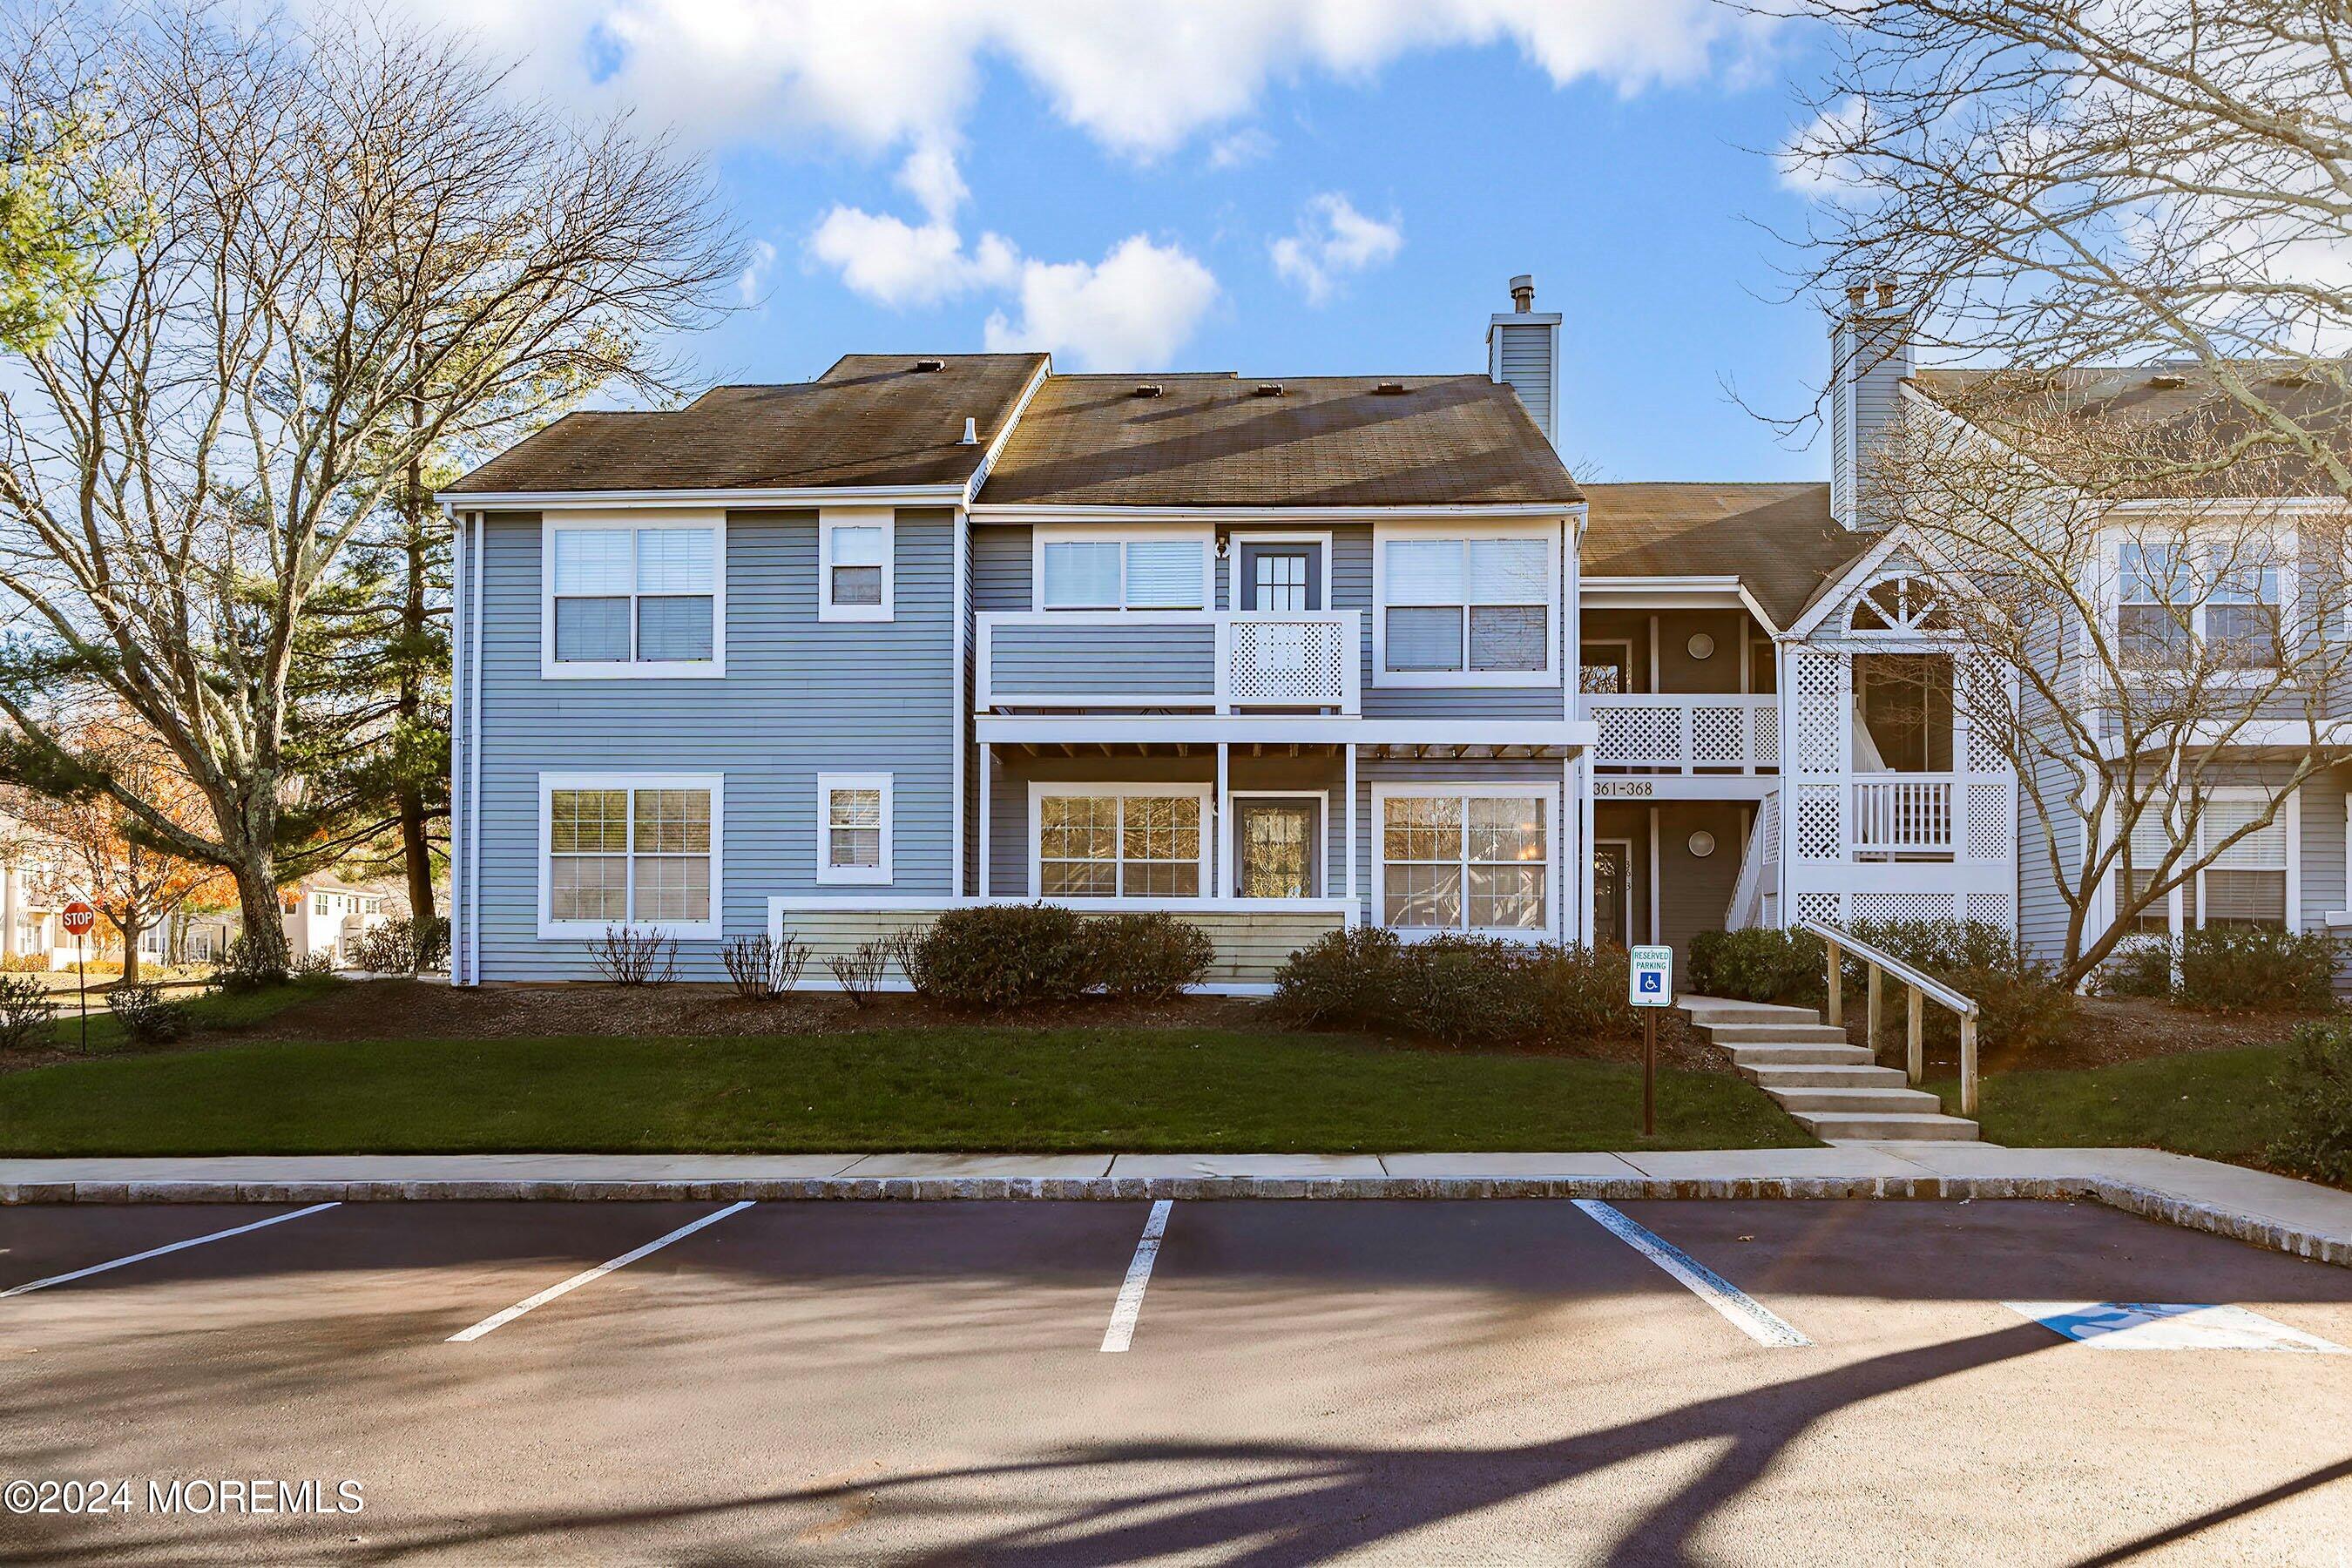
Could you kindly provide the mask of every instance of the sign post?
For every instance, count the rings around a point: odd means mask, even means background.
[[[88,1045],[88,1020],[85,939],[95,924],[96,911],[89,902],[75,900],[67,904],[61,912],[60,922],[66,931],[75,938],[77,952],[77,968],[80,1021],[80,1051],[86,1055]]]
[[[1658,1010],[1673,1005],[1673,949],[1664,945],[1639,945],[1630,949],[1629,1003],[1642,1012],[1643,1029],[1643,1131],[1645,1138],[1655,1135],[1655,1021]]]

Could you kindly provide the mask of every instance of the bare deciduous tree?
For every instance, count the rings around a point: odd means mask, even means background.
[[[20,121],[99,74],[109,89],[87,157],[58,175],[138,191],[144,216],[104,254],[100,282],[50,341],[22,357],[0,408],[0,587],[22,607],[0,676],[11,757],[58,775],[79,762],[61,720],[89,691],[109,693],[154,730],[209,807],[205,828],[189,827],[125,784],[91,774],[158,842],[234,874],[248,937],[282,947],[275,885],[304,865],[339,856],[354,828],[304,814],[288,750],[289,731],[334,718],[298,710],[296,653],[353,536],[408,489],[420,458],[526,426],[599,383],[662,387],[659,339],[702,320],[738,259],[699,168],[619,121],[583,126],[508,95],[501,73],[459,45],[380,24],[299,33],[205,8],[149,11],[131,23],[0,24],[0,108]]]

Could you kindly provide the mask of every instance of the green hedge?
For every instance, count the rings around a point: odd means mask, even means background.
[[[1486,937],[1445,935],[1408,942],[1387,928],[1361,926],[1331,932],[1291,955],[1278,974],[1275,1010],[1291,1022],[1311,1026],[1354,1027],[1426,1037],[1452,1044],[1535,1044],[1557,1046],[1630,1036],[1639,1024],[1627,1000],[1628,962],[1624,949],[1524,943]]]
[[[2292,932],[2272,928],[2231,925],[2189,931],[2177,938],[2140,937],[2100,968],[2097,985],[2105,994],[2160,997],[2189,1005],[2227,1012],[2319,1012],[2334,1006],[2334,976],[2340,946],[2330,931]]]

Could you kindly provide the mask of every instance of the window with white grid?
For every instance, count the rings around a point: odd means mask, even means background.
[[[1147,789],[1103,785],[1041,789],[1034,796],[1036,833],[1036,892],[1043,898],[1197,898],[1203,889],[1207,789],[1194,786]]]
[[[1097,532],[1040,530],[1036,548],[1037,606],[1048,610],[1202,610],[1207,608],[1210,541],[1203,531],[1178,534],[1106,531]]]
[[[552,677],[611,675],[715,675],[722,673],[723,527],[698,521],[624,526],[550,525],[544,537],[543,676]]]
[[[1541,680],[1553,668],[1554,572],[1551,538],[1548,534],[1528,533],[1501,537],[1383,536],[1380,541],[1379,669],[1391,684],[1473,684]]]
[[[1380,881],[1383,923],[1406,930],[1479,931],[1535,937],[1549,931],[1549,828],[1551,801],[1546,794],[1413,791],[1383,794],[1379,799]]]
[[[602,775],[545,774],[541,776],[544,860],[541,935],[594,934],[621,924],[658,928],[678,935],[717,935],[719,923],[718,856],[719,784],[716,775]]]
[[[829,622],[887,622],[894,617],[895,581],[895,514],[887,508],[824,508],[819,512],[818,619]]]
[[[885,884],[892,879],[893,778],[887,773],[821,774],[817,776],[816,879],[819,882]]]

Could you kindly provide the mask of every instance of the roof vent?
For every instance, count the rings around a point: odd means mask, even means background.
[[[1284,384],[1278,382],[1258,383],[1254,391],[1254,395],[1260,397],[1281,397],[1284,394]]]
[[[1381,381],[1377,384],[1374,390],[1377,395],[1402,395],[1407,389],[1402,381]]]
[[[1139,398],[1158,398],[1163,395],[1163,385],[1159,383],[1143,383],[1136,385],[1133,391],[1133,395]]]
[[[937,358],[922,358],[916,361],[912,368],[915,373],[935,373],[943,371],[945,367],[944,361]]]
[[[2185,377],[2176,374],[2158,374],[2149,377],[2147,384],[2150,388],[2163,390],[2178,389],[2186,384]]]
[[[975,417],[968,416],[964,419],[962,434],[960,440],[960,445],[971,446],[979,444]]]

